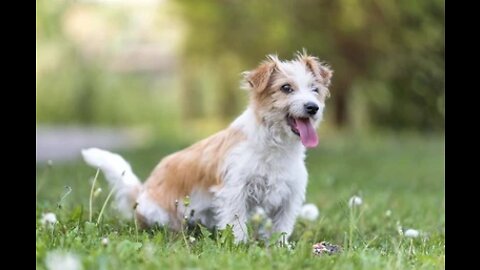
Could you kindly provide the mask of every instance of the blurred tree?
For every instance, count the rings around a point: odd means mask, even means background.
[[[113,21],[116,29],[125,29],[129,11],[88,3],[46,1],[38,0],[37,7],[37,115],[39,121],[95,123],[157,122],[177,116],[180,107],[184,117],[208,119],[214,114],[229,120],[243,110],[245,94],[238,90],[241,71],[253,68],[269,53],[276,53],[282,58],[291,58],[294,52],[303,48],[330,64],[335,72],[332,85],[332,99],[329,103],[327,117],[332,116],[339,127],[363,128],[358,119],[373,126],[403,129],[442,130],[444,126],[444,2],[440,0],[406,1],[355,0],[263,0],[216,0],[208,1],[180,0],[170,3],[178,8],[180,14],[171,14],[163,8],[158,10],[158,29],[164,29],[166,18],[177,18],[188,27],[178,71],[182,86],[162,80],[163,89],[175,89],[175,91],[158,91],[158,97],[152,93],[147,94],[144,90],[153,88],[151,80],[139,74],[127,76],[108,69],[109,62],[101,57],[112,53],[118,45],[128,43],[128,39],[117,39],[112,47],[104,46],[107,35],[97,27],[98,21]],[[94,11],[97,24],[93,23],[89,16],[80,16],[81,20],[68,20],[81,6],[87,15]],[[96,47],[92,45],[103,47],[99,56],[83,58],[81,52]],[[82,30],[95,28],[96,43],[87,37]],[[79,34],[83,42],[75,42],[75,35],[66,35],[65,30]],[[110,39],[118,36],[116,31],[107,33]],[[123,99],[138,105],[124,106]],[[178,93],[182,104],[175,103]],[[83,21],[91,23],[84,26]],[[138,29],[132,28],[136,34]]]
[[[277,48],[276,43],[281,42],[286,38],[281,34],[286,34],[286,26],[281,17],[271,16],[267,17],[261,16],[267,12],[271,15],[275,10],[282,11],[282,6],[275,6],[259,1],[203,1],[181,0],[181,13],[189,28],[183,52],[184,64],[189,73],[206,74],[200,67],[206,66],[214,70],[210,75],[215,82],[213,91],[218,98],[217,112],[228,119],[237,114],[244,106],[240,101],[244,101],[239,90],[240,72],[247,68],[253,68],[266,54],[271,53],[271,48]],[[196,81],[192,83],[185,83],[183,91],[190,93],[195,93],[200,82]],[[188,79],[208,79],[203,76],[188,76]],[[204,63],[194,67],[189,63],[198,61]],[[188,95],[181,95],[188,98],[192,97]]]
[[[202,1],[180,0],[182,13],[190,30],[184,50],[186,59],[193,57],[219,67],[219,79],[231,80],[238,78],[228,74],[242,71],[221,60],[228,55],[237,55],[240,67],[252,67],[268,53],[277,53],[282,57],[290,57],[294,52],[303,48],[327,61],[335,71],[332,90],[336,124],[341,127],[349,123],[350,108],[351,90],[361,81],[361,87],[354,88],[364,93],[370,119],[376,124],[397,128],[444,128],[444,82],[444,2],[439,0],[411,1],[352,0],[324,1],[300,0],[294,1],[282,0],[278,1],[228,0]],[[230,115],[239,109],[231,103],[238,85],[236,81],[218,84],[217,93],[225,93],[218,106],[232,110],[221,110],[226,115]]]

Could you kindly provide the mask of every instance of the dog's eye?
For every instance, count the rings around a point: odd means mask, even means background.
[[[312,92],[319,93],[319,89],[317,88],[315,88],[311,90],[314,91]]]
[[[293,92],[293,89],[292,89],[290,84],[285,84],[281,86],[281,89],[283,92],[288,94]]]

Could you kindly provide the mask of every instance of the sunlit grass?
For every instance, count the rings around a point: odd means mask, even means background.
[[[174,233],[160,227],[138,232],[134,221],[119,221],[115,212],[107,206],[103,212],[102,223],[89,223],[89,198],[92,186],[89,180],[95,176],[96,171],[80,162],[62,165],[54,163],[51,167],[37,167],[37,181],[39,185],[37,201],[36,251],[37,269],[45,269],[45,259],[52,250],[65,250],[77,255],[85,269],[298,269],[443,269],[445,264],[444,163],[444,145],[442,136],[379,136],[357,137],[336,135],[321,137],[320,147],[307,153],[307,165],[310,175],[306,201],[316,204],[320,211],[320,217],[315,221],[298,220],[292,237],[293,249],[252,241],[245,245],[233,246],[231,232],[213,233],[203,229],[195,234],[185,231]],[[137,175],[144,179],[162,156],[187,145],[187,143],[169,141],[120,154],[130,161]],[[342,246],[342,253],[330,256],[312,256],[312,245],[323,240]],[[93,202],[93,219],[98,219],[108,192],[102,192]],[[43,226],[40,221],[42,213],[54,212],[59,220],[53,228]],[[353,196],[362,197],[362,204],[349,208],[349,199]],[[417,238],[408,238],[403,233],[408,229],[415,229],[421,233]],[[109,190],[101,173],[97,183],[104,190]],[[61,202],[61,208],[56,205],[65,193],[65,185],[73,189]],[[101,244],[104,238],[108,239],[108,244]]]

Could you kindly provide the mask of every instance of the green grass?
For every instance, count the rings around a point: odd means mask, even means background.
[[[306,201],[316,204],[320,210],[320,217],[316,222],[298,221],[291,239],[296,245],[293,250],[252,241],[245,245],[234,246],[228,232],[210,237],[197,236],[196,241],[192,243],[180,233],[173,233],[160,228],[137,232],[133,221],[119,221],[114,211],[107,205],[99,225],[94,225],[109,191],[101,173],[96,184],[104,191],[93,199],[93,223],[89,223],[89,200],[92,180],[96,171],[79,162],[63,165],[54,164],[50,167],[37,167],[36,248],[37,269],[45,269],[45,259],[48,252],[59,249],[70,251],[78,255],[85,269],[350,269],[445,269],[444,160],[444,136],[428,136],[399,135],[391,136],[355,137],[351,136],[321,137],[320,147],[307,153],[307,165],[310,175]],[[138,176],[144,179],[162,156],[188,144],[184,143],[169,144],[165,143],[121,153],[131,164]],[[317,257],[312,255],[312,244],[324,240],[341,245],[344,251],[337,255]],[[54,212],[59,222],[52,228],[43,227],[39,221],[44,212]],[[399,226],[405,230],[409,228],[420,230],[423,234],[417,238],[407,238],[398,233]],[[363,197],[363,205],[351,210],[347,203],[352,194]],[[102,245],[101,240],[106,237],[110,240],[107,246]],[[65,196],[65,186],[71,187],[72,191]],[[388,209],[391,213],[390,217],[385,214]]]

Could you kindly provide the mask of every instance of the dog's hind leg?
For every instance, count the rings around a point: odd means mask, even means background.
[[[135,211],[136,216],[137,220],[143,229],[144,228],[149,227],[155,225],[163,226],[167,226],[171,227],[171,220],[168,212],[164,209],[147,194],[149,193],[144,190],[138,197],[136,204]]]

